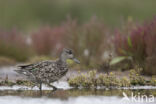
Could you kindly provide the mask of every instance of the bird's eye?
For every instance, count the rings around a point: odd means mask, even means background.
[[[70,54],[72,54],[72,51],[67,52]]]

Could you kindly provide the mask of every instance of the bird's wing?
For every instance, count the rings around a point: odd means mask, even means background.
[[[53,61],[51,61],[47,60],[49,61],[44,61],[33,64],[23,65],[19,65],[18,67],[23,70],[28,70],[26,71],[33,72],[39,70],[51,64]]]

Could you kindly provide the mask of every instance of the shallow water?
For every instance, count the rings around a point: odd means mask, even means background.
[[[0,104],[154,104],[156,103],[156,99],[155,97],[153,102],[145,101],[145,100],[142,102],[129,101],[125,100],[126,101],[122,101],[123,96],[123,92],[128,95],[127,96],[131,97],[132,92],[135,95],[140,96],[145,95],[149,96],[151,95],[155,96],[156,95],[156,91],[155,89],[149,90],[150,89],[136,90],[121,90],[117,89],[107,90],[99,90],[89,89],[91,90],[85,89],[71,89],[65,90],[61,89],[54,92],[50,90],[43,90],[42,95],[39,94],[41,93],[37,90],[22,90],[18,89],[20,90],[0,90]],[[147,100],[149,100],[148,98]]]
[[[42,95],[37,87],[32,88],[24,86],[18,86],[16,85],[11,87],[5,86],[0,86],[0,104],[156,104],[156,86],[138,86],[127,88],[128,87],[117,89],[108,89],[98,88],[97,90],[93,89],[74,89],[70,87],[66,81],[58,81],[60,82],[55,82],[53,85],[60,89],[54,92],[51,90],[53,89],[46,86],[44,84],[43,87]],[[0,74],[1,79],[5,79],[6,75],[8,75],[11,80],[19,79],[23,78],[23,76],[19,76],[11,69],[13,69],[11,66],[9,70],[9,68],[5,68],[1,69]],[[129,100],[123,100],[125,93]],[[154,98],[155,99],[151,102],[150,103],[151,99],[150,98],[151,94]],[[136,98],[137,99],[133,100],[131,98],[133,94]],[[143,100],[142,98],[143,96]]]
[[[0,100],[1,104],[123,104],[120,99],[121,98],[116,97],[112,97],[98,96],[81,96],[74,98],[76,97],[71,97],[65,100],[61,100],[56,98],[57,99],[52,98],[48,98],[44,97],[40,98],[26,98],[9,96],[4,96],[6,97],[2,97]],[[125,102],[125,104],[133,104],[129,102]],[[138,104],[140,103],[132,103],[134,104]],[[146,104],[151,104],[149,103],[143,103]]]

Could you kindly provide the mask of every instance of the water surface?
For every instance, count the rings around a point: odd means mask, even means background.
[[[53,89],[48,87],[44,85],[43,86],[42,96],[37,86],[32,89],[29,87],[24,86],[20,86],[16,85],[11,87],[7,86],[0,86],[0,104],[156,104],[156,85],[155,87],[151,86],[137,86],[128,88],[114,89],[103,89],[99,88],[98,90],[92,89],[74,89],[69,86],[67,82],[63,80],[64,81],[55,82],[53,85],[60,89],[54,92],[51,90]],[[19,75],[12,70],[15,68],[11,67],[8,67],[10,68],[1,68],[0,75],[0,80],[4,80],[7,75],[9,79],[10,80],[15,80],[23,78],[24,77]],[[150,94],[154,96],[154,101],[152,102],[146,102],[146,98],[144,96],[143,102],[138,102],[123,100],[125,101],[122,100],[124,95],[123,94],[123,93],[127,95],[130,99],[132,95],[137,96],[137,97],[140,96],[140,97],[145,95],[149,98]],[[70,73],[68,73],[67,76],[70,76]]]
[[[125,101],[123,102],[122,100],[123,96],[123,92],[127,94],[127,96],[131,97],[132,92],[133,94],[138,96],[145,95],[149,96],[151,95],[155,96],[156,94],[156,90],[154,89],[143,89],[135,90],[137,89],[127,90],[121,90],[117,89],[107,90],[83,89],[71,89],[65,90],[61,89],[54,92],[50,90],[44,90],[42,93],[42,95],[40,95],[40,91],[36,90],[1,90],[0,93],[0,104],[154,104],[156,103],[155,98],[154,102],[147,102],[145,101],[140,103],[140,102]]]

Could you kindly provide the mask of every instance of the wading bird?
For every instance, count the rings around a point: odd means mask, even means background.
[[[24,65],[22,65],[18,66],[18,70],[14,70],[20,74],[22,74],[26,76],[27,76],[27,78],[38,86],[39,86],[40,91],[42,91],[42,84],[44,84],[48,85],[48,86],[53,88],[53,90],[54,90],[58,89],[54,86],[50,84],[52,83],[59,80],[62,77],[67,73],[68,69],[68,67],[66,61],[67,59],[71,59],[77,63],[80,64],[80,61],[75,58],[73,54],[72,50],[68,49],[63,49],[63,50],[58,60],[54,60],[54,61],[52,60],[44,61],[32,64]]]

